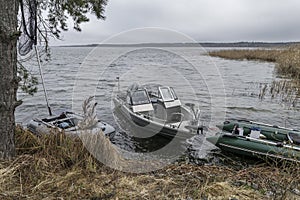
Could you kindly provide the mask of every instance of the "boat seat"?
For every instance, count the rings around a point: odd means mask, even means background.
[[[67,118],[56,120],[53,124],[59,127],[60,128],[65,129],[71,127],[76,126],[75,122],[77,121],[78,124],[78,120],[74,120],[76,119],[73,117],[67,117]]]
[[[261,138],[260,137],[260,130],[251,130],[249,137],[257,139]]]
[[[238,127],[240,128],[237,128],[239,135],[240,136],[244,136],[244,129],[242,127]]]
[[[70,123],[69,123],[65,121],[62,122],[57,125],[57,126],[62,129],[66,129],[70,127],[71,127]]]
[[[158,102],[158,98],[156,97],[151,97],[150,100],[152,104],[156,104]]]

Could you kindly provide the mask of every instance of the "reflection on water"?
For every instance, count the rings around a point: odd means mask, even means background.
[[[197,48],[191,47],[169,47],[169,51],[152,48],[144,48],[136,49],[132,47],[126,47],[128,54],[123,54],[125,46],[121,51],[119,47],[103,47],[94,52],[97,57],[85,59],[92,48],[52,47],[52,61],[43,66],[45,82],[52,110],[58,112],[65,109],[71,109],[72,101],[80,100],[80,93],[72,99],[73,87],[79,67],[83,61],[90,63],[91,69],[98,69],[99,74],[96,79],[95,90],[95,94],[98,105],[97,112],[100,119],[114,125],[118,130],[118,125],[115,121],[112,109],[112,98],[117,88],[116,76],[121,78],[121,89],[125,89],[131,82],[146,83],[158,83],[175,87],[178,96],[185,102],[190,102],[200,105],[202,123],[211,127],[224,121],[221,113],[225,112],[227,118],[245,118],[256,121],[294,128],[300,128],[298,123],[300,118],[299,105],[292,109],[279,104],[271,99],[259,100],[260,84],[269,84],[276,78],[274,74],[274,64],[261,62],[224,60],[219,58],[210,58]],[[16,121],[25,124],[33,117],[47,116],[47,112],[42,89],[39,84],[39,90],[33,97],[19,93],[18,98],[23,100],[23,104],[16,110]],[[111,141],[126,151],[139,152],[145,152],[157,149],[167,142],[160,138],[154,141],[140,141],[129,136],[121,129]],[[202,145],[202,140],[196,136],[186,141],[180,144],[185,148],[189,148],[193,158],[200,158],[206,155],[206,151],[215,148],[206,142]],[[33,61],[25,64],[33,74],[38,75],[37,64]],[[213,80],[220,75],[211,71],[214,66],[218,67],[224,86]],[[114,62],[104,66],[98,61],[113,58]],[[91,77],[82,77],[82,82],[89,86]],[[207,136],[214,134],[217,130],[213,129],[206,132]],[[223,99],[226,103],[225,109],[214,105],[222,104]],[[223,87],[225,88],[225,96],[220,92]]]

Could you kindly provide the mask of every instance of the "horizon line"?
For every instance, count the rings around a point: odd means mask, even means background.
[[[277,42],[254,41],[248,42],[250,41],[238,41],[236,42],[159,42],[139,43],[103,43],[96,43],[78,44],[74,44],[56,45],[52,45],[50,46],[57,47],[80,47],[97,46],[108,47],[119,46],[117,47],[124,46],[153,46],[200,46],[209,46],[216,47],[219,45],[224,46],[238,46],[242,47],[261,46],[266,46],[270,45],[272,46],[296,44],[300,43],[300,41],[275,41]]]

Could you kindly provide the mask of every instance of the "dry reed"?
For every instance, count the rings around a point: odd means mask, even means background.
[[[278,75],[282,76],[285,80],[274,81],[270,84],[265,84],[260,87],[260,92],[259,97],[262,101],[268,94],[272,99],[277,99],[281,105],[282,103],[289,108],[293,108],[297,106],[297,101],[300,95],[300,45],[293,45],[284,48],[276,49],[244,49],[240,50],[234,49],[215,51],[209,52],[209,55],[212,56],[219,57],[227,59],[244,60],[256,60],[261,61],[274,62],[276,71]]]
[[[293,45],[288,47],[277,49],[244,49],[240,50],[234,49],[215,51],[209,52],[209,56],[219,57],[227,59],[244,60],[244,59],[249,60],[255,60],[272,62],[276,62],[276,69],[279,74],[289,78],[292,78],[299,81],[300,79],[300,45]]]
[[[140,174],[126,173],[114,170],[103,165],[89,153],[79,138],[55,131],[49,134],[38,137],[18,127],[16,136],[17,156],[13,161],[0,161],[0,199],[21,199],[25,198],[38,199],[201,199],[205,198],[210,199],[260,199],[273,198],[298,199],[297,193],[300,189],[299,182],[298,166],[293,165],[283,168],[276,166],[265,165],[252,166],[237,170],[229,166],[206,165],[200,166],[182,163],[170,165],[163,169],[153,172]]]

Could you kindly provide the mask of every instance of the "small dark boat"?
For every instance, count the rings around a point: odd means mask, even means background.
[[[251,133],[248,135],[241,135],[234,133],[236,132],[231,133],[227,132],[219,132],[214,136],[206,138],[207,140],[218,147],[223,151],[234,153],[240,155],[255,157],[263,159],[268,158],[272,158],[288,160],[293,161],[300,162],[300,138],[298,134],[291,132],[287,133],[287,140],[280,142],[268,139],[264,135],[260,134],[260,130],[251,130]]]
[[[50,132],[54,128],[59,130],[60,131],[65,131],[66,133],[70,133],[77,134],[78,129],[78,124],[83,118],[81,115],[65,111],[67,112],[63,112],[59,115],[46,118],[39,119],[37,118],[31,120],[27,125],[28,130],[35,134],[46,134]],[[98,122],[93,129],[98,129],[102,131],[105,135],[110,136],[115,132],[115,129],[110,125],[106,123],[99,120],[98,121]]]
[[[232,133],[233,132],[235,132],[241,135],[249,135],[253,129],[260,131],[261,137],[265,137],[265,138],[270,140],[282,142],[287,141],[289,140],[288,135],[289,133],[293,133],[295,135],[299,135],[300,137],[300,132],[299,130],[291,129],[274,125],[267,124],[263,123],[240,119],[235,119],[231,120],[227,120],[223,123],[224,124],[217,127],[221,129],[221,130]]]
[[[183,105],[182,104],[172,87],[160,86],[155,87],[155,91],[149,89],[149,87],[134,85],[129,88],[125,94],[120,93],[114,98],[115,110],[118,115],[128,121],[131,121],[133,125],[137,130],[140,135],[138,136],[145,138],[158,134],[165,137],[172,138],[176,136],[179,137],[187,138],[203,132],[203,128],[199,124],[200,111],[195,111],[194,104],[188,104],[190,109]]]

